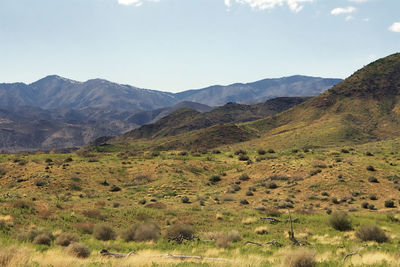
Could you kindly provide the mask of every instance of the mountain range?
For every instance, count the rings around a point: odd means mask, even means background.
[[[0,150],[13,151],[34,150],[39,149],[48,150],[57,148],[74,147],[82,146],[102,136],[117,136],[144,125],[153,123],[182,108],[188,108],[201,112],[207,112],[219,105],[223,105],[229,102],[256,103],[280,96],[311,96],[316,95],[341,81],[340,79],[330,79],[302,76],[296,76],[273,79],[266,79],[256,82],[244,84],[238,83],[226,86],[214,86],[197,90],[191,90],[179,93],[171,93],[138,88],[128,85],[123,85],[100,79],[96,79],[80,82],[54,75],[50,75],[31,84],[18,83],[0,84]],[[242,119],[234,118],[231,122],[258,119],[262,113],[242,115]],[[214,124],[213,123],[197,123],[196,129]],[[274,112],[263,115],[276,114]]]
[[[221,124],[188,132],[172,134],[159,134],[174,128],[170,126],[161,129],[157,129],[156,134],[147,134],[151,139],[153,143],[147,145],[159,149],[207,149],[222,145],[246,141],[258,146],[268,144],[269,147],[283,148],[283,147],[296,149],[309,147],[347,145],[390,139],[400,137],[400,52],[373,62],[359,70],[343,81],[320,95],[309,99],[284,111],[250,122]],[[135,130],[126,135],[125,139],[116,138],[108,143],[112,144],[127,143],[145,136],[139,134],[141,129],[151,128],[150,124]],[[179,122],[179,118],[174,118],[173,122]],[[182,112],[181,118],[188,115]],[[198,116],[192,111],[192,116]],[[168,120],[168,116],[162,120]]]

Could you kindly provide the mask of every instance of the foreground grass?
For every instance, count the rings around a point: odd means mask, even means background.
[[[399,139],[356,146],[315,148],[311,147],[301,147],[289,150],[273,150],[253,143],[221,148],[221,151],[196,152],[190,151],[143,151],[130,148],[120,148],[116,151],[89,152],[73,154],[0,154],[0,185],[2,189],[0,196],[0,264],[12,266],[175,266],[201,265],[206,266],[266,266],[287,265],[287,257],[299,249],[287,238],[290,228],[288,209],[295,220],[294,226],[295,237],[306,245],[307,252],[312,254],[318,266],[341,266],[345,265],[362,266],[396,266],[400,239],[399,192]],[[80,242],[91,250],[90,258],[82,259],[71,256],[52,240],[49,245],[36,245],[22,237],[34,229],[44,229],[57,236],[64,232],[77,234]],[[124,242],[124,233],[127,228],[142,222],[154,222],[161,228],[161,236],[157,241],[145,242]],[[166,234],[171,227],[180,224],[191,225],[201,241],[187,241],[182,244],[167,241]],[[362,225],[378,225],[389,237],[389,241],[381,244],[369,241],[364,243],[356,237],[355,231]],[[331,212],[344,211],[350,215],[352,229],[345,232],[334,230],[328,223]],[[116,233],[116,240],[98,241],[90,232],[95,225],[109,225]],[[125,259],[102,258],[98,252],[102,249],[122,253],[137,251],[135,255]],[[185,260],[166,258],[166,254],[187,255],[226,259],[226,261],[189,259]],[[215,240],[216,236],[224,235],[233,230],[239,233],[241,240]],[[260,247],[245,241],[264,243],[273,240],[282,243],[282,247],[268,245]],[[280,221],[276,224],[269,224],[265,217],[272,217]],[[344,261],[345,254],[359,252]],[[387,206],[387,201],[392,201],[394,206]]]

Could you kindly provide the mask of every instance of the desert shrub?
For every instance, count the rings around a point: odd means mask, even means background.
[[[237,242],[242,240],[242,239],[238,231],[236,230],[232,230],[227,233],[222,233],[222,232],[215,234],[217,235],[213,238],[214,240],[215,238],[216,244],[218,247],[225,248],[229,247],[232,242]]]
[[[371,165],[370,165],[365,168],[369,171],[376,171],[376,169]]]
[[[247,155],[241,154],[238,159],[241,161],[248,161],[249,159],[249,157]]]
[[[372,153],[367,151],[365,154],[367,156],[373,156],[373,154]]]
[[[273,154],[271,153],[275,153],[275,150],[273,149],[268,149],[267,152]]]
[[[370,200],[377,200],[378,199],[376,195],[375,194],[371,194],[369,197]]]
[[[341,149],[341,152],[344,153],[349,153],[349,150],[345,149]]]
[[[236,155],[243,155],[247,154],[247,152],[241,149],[238,150],[233,153]]]
[[[272,175],[268,178],[271,180],[284,181],[288,181],[290,177],[288,175],[282,174],[275,174],[273,175]]]
[[[184,203],[190,203],[190,201],[189,197],[185,196],[184,195],[181,199],[181,202]]]
[[[89,257],[91,252],[90,251],[86,246],[80,243],[75,242],[73,243],[72,243],[67,247],[66,252],[71,255],[78,258],[87,258]]]
[[[361,205],[362,208],[367,209],[368,209],[369,203],[367,202],[363,202]]]
[[[142,205],[146,204],[147,201],[145,200],[147,199],[143,199],[138,202],[138,203]]]
[[[395,206],[395,204],[393,200],[386,200],[384,204],[386,208],[394,208]]]
[[[27,241],[35,243],[35,240],[37,238],[37,242],[39,242],[35,244],[39,244],[42,239],[44,243],[46,243],[46,239],[51,240],[47,242],[50,243],[54,238],[54,237],[51,232],[48,231],[43,229],[31,229],[31,230],[27,232],[23,232],[19,233],[17,238],[21,241]],[[40,238],[39,238],[36,237],[41,236]]]
[[[105,225],[99,225],[95,226],[93,231],[93,235],[96,239],[104,241],[113,240],[115,239],[116,235],[115,231],[110,227]]]
[[[209,181],[213,183],[217,183],[217,182],[221,181],[221,177],[218,175],[214,175],[210,177],[209,180]]]
[[[269,208],[267,209],[266,210],[266,214],[267,216],[276,217],[280,217],[282,215],[282,211],[281,213],[278,209],[273,208]]]
[[[314,170],[310,172],[310,176],[312,176],[317,175],[317,174],[322,172],[322,170],[318,169],[316,170]]]
[[[333,204],[340,204],[339,200],[335,197],[334,196],[331,200]]]
[[[41,179],[37,179],[39,180],[35,180],[34,184],[39,187],[46,185],[46,181]]]
[[[110,192],[116,192],[121,191],[121,188],[115,185],[112,185],[110,189]]]
[[[147,222],[145,223],[134,225],[134,226],[127,229],[123,234],[123,238],[126,242],[133,241],[141,242],[142,241],[149,241],[151,240],[156,241],[159,239],[160,235],[160,229],[155,223]]]
[[[79,240],[78,236],[74,234],[70,233],[64,233],[60,235],[55,239],[55,244],[61,246],[67,247],[68,246],[72,243],[74,242],[78,242]]]
[[[13,202],[13,206],[14,208],[23,209],[33,209],[33,207],[32,203],[28,202],[24,200],[17,200]]]
[[[342,212],[336,212],[332,214],[329,219],[329,224],[335,229],[341,231],[347,231],[352,229],[352,223],[350,219],[346,213]]]
[[[85,210],[81,213],[85,216],[89,218],[103,218],[103,216],[99,210],[97,209],[88,209],[90,210]]]
[[[278,188],[278,186],[275,182],[271,182],[266,186],[270,189],[274,189]]]
[[[166,236],[168,240],[174,240],[179,242],[179,241],[184,239],[187,240],[191,240],[193,237],[195,233],[193,228],[191,225],[185,224],[176,224],[168,229],[167,232]]]
[[[88,222],[79,222],[81,223],[77,223],[75,226],[77,230],[84,234],[92,234],[93,232],[94,225],[92,223]]]
[[[250,178],[247,174],[243,174],[239,176],[239,180],[242,181],[246,181],[250,180]]]
[[[44,245],[50,246],[51,244],[52,239],[51,236],[46,233],[42,233],[38,235],[33,239],[33,243],[35,244]]]
[[[387,242],[388,238],[381,228],[375,225],[362,225],[357,229],[356,233],[356,237],[363,241],[375,241],[379,243]]]
[[[246,196],[254,196],[254,193],[251,191],[247,191],[246,194]]]
[[[316,266],[315,254],[310,251],[302,249],[298,249],[298,250],[293,251],[287,256],[285,260],[286,266],[291,267],[311,267]]]
[[[263,149],[258,149],[257,152],[259,155],[265,155],[266,153],[267,152]]]
[[[374,183],[379,183],[378,179],[375,177],[369,177],[368,180],[369,182]]]
[[[373,204],[369,204],[368,207],[368,209],[373,210],[375,210],[376,209],[374,205]]]
[[[242,199],[241,201],[240,199],[240,204],[244,205],[248,205],[249,203],[246,199]]]
[[[255,233],[261,235],[267,234],[268,232],[268,228],[264,226],[259,226],[261,227],[257,227],[255,230]]]

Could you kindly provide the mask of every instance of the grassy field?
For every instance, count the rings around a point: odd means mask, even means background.
[[[187,151],[145,151],[146,143],[127,146],[98,147],[95,151],[83,151],[71,154],[40,153],[30,154],[0,154],[0,266],[258,266],[314,266],[312,265],[294,265],[300,261],[315,262],[317,266],[399,266],[400,224],[399,202],[400,198],[400,139],[341,147],[293,147],[281,150],[274,146],[261,145],[257,140],[229,146],[221,146],[219,150],[195,152]],[[99,256],[101,248],[116,253],[136,253],[121,259]],[[365,239],[362,230],[365,225],[375,225],[380,229],[365,229],[373,236]],[[291,227],[292,217],[295,238],[302,246],[297,245],[288,238]],[[344,232],[333,228],[334,219],[347,226]],[[199,256],[204,258],[175,258],[169,255]],[[386,236],[383,240],[369,241],[380,234]],[[60,244],[62,237],[73,245]],[[176,236],[185,237],[190,240],[177,241]],[[72,249],[78,243],[84,246]],[[264,244],[274,240],[276,244]]]

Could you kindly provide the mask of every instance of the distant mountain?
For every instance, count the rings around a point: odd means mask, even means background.
[[[265,102],[266,100],[278,97],[305,96],[316,96],[342,81],[341,79],[329,79],[314,77],[302,76],[299,75],[295,76],[273,79],[266,79],[250,83],[238,83],[226,86],[213,86],[198,90],[190,90],[175,94],[178,99],[202,103],[213,106],[218,106],[223,105],[229,102],[233,102],[251,104]]]
[[[144,124],[149,123],[158,117],[167,115],[180,108],[185,107],[193,108],[200,111],[207,111],[212,108],[205,105],[190,102],[183,102],[167,108],[160,109],[156,114],[151,114],[145,117],[141,116],[135,116],[135,112],[121,111],[112,111],[94,108],[90,108],[79,110],[64,109],[46,110],[30,106],[0,108],[0,150],[10,151],[33,150],[37,149],[48,150],[62,148],[70,148],[83,146],[96,139],[102,136],[117,136]]]
[[[400,137],[400,52],[378,60],[366,66],[326,92],[287,111],[265,119],[249,123],[244,127],[257,131],[262,138],[256,142],[264,142],[281,146],[291,146],[296,147],[362,143]]]
[[[98,108],[112,110],[125,110],[134,111],[149,110],[173,105],[179,101],[175,98],[174,94],[153,90],[141,89],[127,85],[122,85],[99,79],[90,80],[85,82],[79,82],[52,75],[31,84],[27,85],[21,83],[13,84],[0,84],[0,106],[33,106],[45,109],[73,109]]]
[[[285,97],[283,98],[278,98],[266,101],[265,103],[253,105],[246,105],[234,103],[229,103],[221,107],[216,108],[209,112],[201,113],[191,109],[186,108],[180,109],[152,124],[142,126],[125,134],[124,137],[138,139],[144,138],[149,139],[176,135],[182,133],[205,128],[218,124],[231,123],[235,123],[255,120],[281,112],[301,103],[308,99],[307,97]]]
[[[226,86],[213,86],[198,90],[190,90],[175,94],[153,90],[142,89],[131,86],[114,83],[100,79],[96,79],[80,82],[52,75],[28,85],[23,83],[5,84],[0,84],[0,107],[21,106],[28,106],[39,107],[43,109],[71,109],[76,110],[88,108],[93,108],[109,110],[146,111],[153,110],[171,106],[180,102],[187,101],[201,103],[210,106],[220,106],[230,102],[245,103],[249,104],[260,103],[272,98],[287,96],[315,96],[328,89],[342,80],[338,79],[330,79],[302,76],[294,76],[276,79],[268,79],[246,84],[234,84]]]

